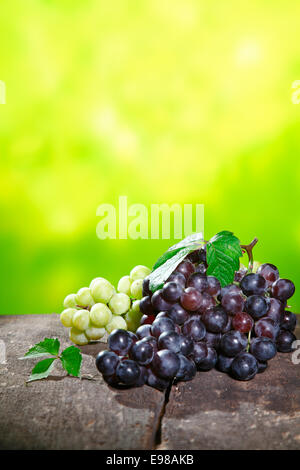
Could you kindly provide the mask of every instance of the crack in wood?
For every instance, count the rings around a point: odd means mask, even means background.
[[[165,415],[167,405],[169,401],[169,399],[173,384],[173,382],[171,382],[169,386],[165,392],[164,393],[164,402],[160,413],[158,419],[155,435],[154,446],[153,450],[155,450],[161,445],[162,441],[162,425],[163,419]]]

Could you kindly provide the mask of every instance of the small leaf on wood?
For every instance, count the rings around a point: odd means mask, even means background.
[[[28,382],[45,378],[49,375],[53,367],[53,363],[57,358],[53,357],[55,358],[49,358],[38,362],[33,369],[29,378],[27,381]]]
[[[29,350],[23,357],[19,358],[19,359],[23,360],[24,359],[35,358],[52,355],[53,356],[57,356],[59,351],[60,343],[58,339],[56,337],[55,339],[51,338],[45,338],[42,342],[38,343],[30,349]]]
[[[81,352],[78,348],[74,346],[71,346],[67,348],[61,353],[60,359],[65,370],[71,375],[77,377],[79,376],[80,369],[82,358]]]

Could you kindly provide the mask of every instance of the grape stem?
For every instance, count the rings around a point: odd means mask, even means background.
[[[247,345],[246,352],[249,352],[250,347],[251,335],[251,329],[248,333],[248,341]]]
[[[81,309],[90,311],[91,309],[91,307],[89,306],[85,307],[78,305],[76,305],[76,307]]]
[[[244,253],[246,252],[248,256],[249,261],[248,268],[248,273],[251,273],[253,270],[253,253],[252,251],[258,240],[257,238],[254,238],[250,244],[246,245],[240,245],[243,252]]]

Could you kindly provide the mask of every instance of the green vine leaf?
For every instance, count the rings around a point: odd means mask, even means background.
[[[54,363],[54,362],[57,358],[53,357],[55,358],[50,358],[40,361],[35,365],[27,382],[29,382],[42,379],[48,377],[53,367]]]
[[[77,377],[79,376],[80,369],[82,358],[81,352],[78,348],[74,346],[70,346],[63,351],[60,357],[60,359],[62,363],[63,368],[71,375]]]
[[[190,247],[185,247],[181,249],[171,258],[166,261],[151,273],[147,278],[151,280],[149,286],[151,291],[154,292],[162,287],[164,282],[165,282],[176,268],[187,255],[191,252],[195,250],[195,245]]]
[[[165,263],[166,261],[174,256],[180,251],[184,248],[190,247],[192,252],[193,251],[197,249],[198,249],[202,246],[204,242],[202,233],[195,233],[193,234],[188,236],[176,244],[170,247],[156,262],[153,267],[153,271],[155,270]]]
[[[58,339],[45,338],[42,342],[38,343],[27,352],[24,356],[18,359],[25,359],[38,358],[47,355],[51,355],[56,357],[49,357],[46,359],[40,361],[35,365],[27,382],[29,382],[42,379],[47,378],[51,371],[55,360],[60,360],[63,368],[71,375],[75,377],[79,377],[82,360],[82,356],[79,348],[72,346],[68,347],[62,351],[61,355],[58,354],[59,352],[60,343]]]
[[[19,358],[20,360],[26,359],[35,358],[52,355],[53,356],[57,356],[59,351],[60,343],[58,339],[56,337],[55,339],[51,338],[45,338],[42,342],[38,343],[29,350],[24,356]]]
[[[172,258],[177,253],[182,250],[182,248],[178,248],[170,252],[169,250],[166,252],[157,260],[152,269],[155,270],[165,263],[168,259]]]
[[[202,232],[198,233],[194,233],[186,237],[182,240],[168,249],[167,252],[180,248],[191,246],[197,244],[197,248],[201,248],[199,247],[204,244],[204,241]]]
[[[240,263],[239,259],[242,255],[239,239],[231,232],[227,231],[222,231],[213,237],[207,244],[207,265],[208,263],[207,275],[215,276],[220,282],[222,287],[233,282],[235,271],[239,270]]]

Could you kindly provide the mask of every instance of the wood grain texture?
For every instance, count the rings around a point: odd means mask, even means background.
[[[83,354],[82,373],[94,376],[94,380],[82,380],[68,376],[58,362],[50,376],[46,379],[24,385],[36,360],[18,360],[31,346],[47,337],[58,337],[63,348],[70,345],[67,335],[67,331],[60,323],[57,315],[29,315],[24,316],[0,316],[0,338],[6,343],[7,363],[0,366],[0,449],[153,449],[155,442],[155,435],[164,403],[164,394],[152,389],[147,386],[132,390],[114,390],[107,386],[95,367],[94,356],[106,346],[102,343],[95,343],[81,348]]]
[[[232,379],[227,375],[214,370],[207,372],[198,373],[195,379],[187,383],[182,383],[172,388],[162,424],[162,441],[159,449],[300,449],[300,364],[296,365],[292,363],[291,354],[278,353],[275,358],[269,361],[269,367],[263,374],[259,374],[252,380],[248,382],[240,382]],[[296,336],[300,339],[300,331],[298,327]]]

